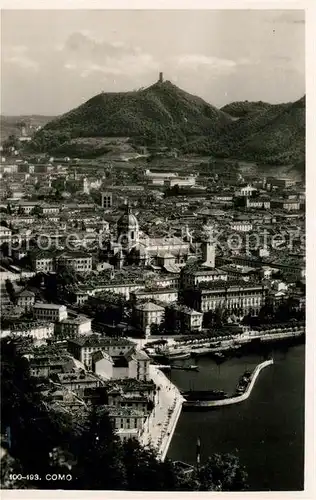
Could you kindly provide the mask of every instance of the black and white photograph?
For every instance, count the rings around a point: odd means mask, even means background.
[[[305,10],[281,8],[191,9],[25,8],[1,10],[0,267],[1,418],[1,490],[29,490],[52,490],[150,492],[301,492],[305,490],[305,369],[306,230],[305,199],[306,129]]]

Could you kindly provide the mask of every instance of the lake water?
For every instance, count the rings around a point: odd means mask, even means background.
[[[201,462],[213,453],[237,452],[241,462],[247,469],[250,490],[255,491],[271,490],[275,491],[300,490],[304,488],[304,402],[305,348],[304,344],[290,347],[274,348],[272,352],[274,364],[265,368],[259,375],[249,399],[237,405],[215,409],[207,412],[182,412],[167,455],[173,460],[181,460],[188,463],[195,463],[195,458],[197,437],[201,436]],[[209,389],[218,388],[230,393],[234,391],[239,378],[245,370],[251,370],[264,359],[258,354],[249,354],[243,357],[230,359],[219,365],[211,359],[205,357],[198,359],[199,372],[172,371],[170,378],[180,389]]]

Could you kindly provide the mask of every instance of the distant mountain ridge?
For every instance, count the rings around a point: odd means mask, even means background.
[[[235,102],[224,106],[221,110],[209,104],[201,98],[188,93],[168,81],[163,82],[159,81],[147,88],[131,92],[102,93],[95,96],[80,106],[49,122],[35,135],[31,145],[36,151],[65,151],[70,145],[77,148],[79,141],[82,145],[85,138],[92,143],[91,138],[120,137],[129,137],[131,145],[148,144],[157,144],[177,147],[184,152],[245,159],[266,163],[272,162],[281,164],[305,161],[305,97],[295,102],[275,105],[262,102]]]
[[[219,109],[222,111],[235,118],[241,118],[246,116],[260,111],[264,111],[273,106],[269,103],[261,101],[236,101],[228,104]]]
[[[256,103],[252,106],[253,110],[224,128],[216,141],[209,137],[203,137],[196,139],[194,143],[188,144],[187,149],[200,153],[208,151],[216,156],[233,157],[265,163],[276,164],[300,163],[305,161],[305,96],[294,103],[262,105],[255,106]]]

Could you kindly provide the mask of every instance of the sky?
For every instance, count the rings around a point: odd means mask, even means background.
[[[295,101],[305,94],[305,33],[304,10],[246,10],[170,11],[122,10],[2,10],[1,21],[1,113],[6,115],[39,114],[52,116],[61,114],[83,103],[97,93],[133,90],[148,86],[157,80],[159,72],[163,72],[165,79],[219,107],[237,100],[260,100],[273,103]]]

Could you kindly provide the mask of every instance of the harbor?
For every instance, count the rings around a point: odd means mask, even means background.
[[[235,449],[249,472],[249,486],[251,491],[275,489],[280,491],[297,490],[303,488],[304,438],[304,366],[305,348],[303,344],[291,345],[283,344],[273,344],[271,351],[274,363],[263,369],[253,385],[250,396],[243,403],[216,407],[211,411],[201,411],[197,409],[186,410],[184,406],[171,442],[167,456],[171,460],[195,465],[196,461],[196,440],[201,435],[201,461],[205,460],[213,453],[228,453]],[[240,357],[232,357],[219,364],[214,359],[204,356],[198,359],[199,372],[172,371],[170,375],[172,382],[180,388],[182,394],[191,391],[208,391],[213,387],[230,394],[234,393],[241,377],[247,371],[253,373],[256,367],[264,361],[262,354],[258,352],[252,352]],[[255,466],[259,456],[265,456],[262,465],[265,470],[265,474]]]
[[[218,390],[212,391],[203,391],[209,399],[203,400],[201,397],[201,391],[197,392],[196,398],[186,399],[183,403],[183,407],[189,409],[194,409],[199,410],[231,405],[243,402],[250,396],[258,376],[263,369],[268,366],[273,364],[273,359],[271,359],[259,364],[252,373],[248,371],[242,375],[237,386],[236,394],[230,397],[223,391]]]

